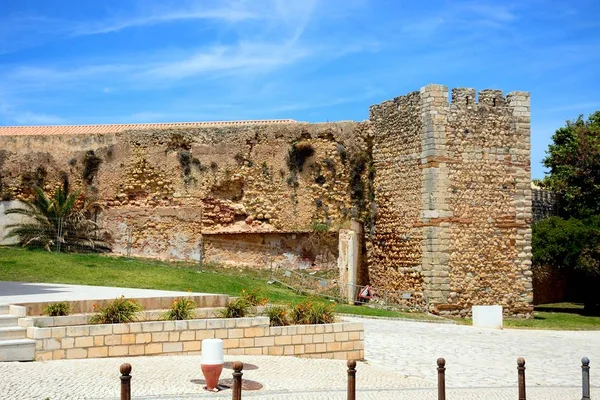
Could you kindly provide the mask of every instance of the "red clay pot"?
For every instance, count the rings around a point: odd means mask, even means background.
[[[222,372],[223,368],[223,364],[201,364],[201,369],[206,381],[206,389],[210,391],[214,390],[218,385],[219,378]]]

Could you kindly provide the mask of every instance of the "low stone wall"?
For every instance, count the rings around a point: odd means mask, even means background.
[[[89,325],[44,328],[31,326],[27,328],[27,337],[36,340],[36,360],[74,359],[150,355],[162,355],[201,354],[201,340],[209,338],[223,338],[225,355],[287,355],[314,358],[359,359],[364,358],[364,331],[362,323],[338,323],[318,325],[302,325],[282,327],[270,327],[268,317],[253,317],[233,319],[203,319],[180,321],[140,322],[125,324]]]

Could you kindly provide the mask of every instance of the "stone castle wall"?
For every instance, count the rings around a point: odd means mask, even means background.
[[[231,245],[222,239],[224,253],[252,253],[257,241],[247,235],[258,234],[280,235],[271,241],[280,260],[291,248],[284,243],[293,239],[293,234],[311,232],[316,224],[326,224],[334,232],[358,212],[349,192],[352,155],[363,153],[368,124],[351,122],[313,124],[290,122],[278,123],[254,123],[187,128],[160,129],[150,125],[146,128],[115,133],[63,135],[0,135],[0,189],[3,198],[16,199],[32,198],[32,184],[42,185],[49,193],[60,184],[62,174],[68,176],[72,188],[83,188],[88,201],[97,200],[102,209],[99,218],[108,232],[115,251],[123,254],[178,259],[197,259],[201,234],[206,234],[208,255],[220,259],[219,239],[211,241],[207,234],[237,235],[241,248],[230,252]],[[295,145],[305,154],[298,156],[292,154]],[[96,169],[89,167],[91,159],[100,163]],[[296,163],[290,167],[290,154]]]
[[[477,102],[474,89],[454,89],[449,103],[447,87],[431,84],[416,92],[372,108],[371,116],[374,132],[374,162],[376,166],[375,199],[379,207],[373,239],[373,253],[370,276],[374,286],[411,292],[404,301],[410,305],[423,304],[436,313],[466,315],[473,304],[502,304],[509,313],[529,314],[531,310],[531,199],[529,153],[529,94],[521,92],[510,93],[504,98],[501,91],[491,90],[481,91]]]
[[[352,219],[363,221],[365,236],[362,258],[368,268],[359,268],[359,283],[393,291],[399,302],[438,313],[466,315],[472,304],[502,304],[510,314],[528,314],[531,309],[531,199],[529,153],[529,94],[515,91],[504,97],[501,91],[483,90],[477,98],[474,89],[453,89],[451,101],[446,86],[433,85],[372,107],[369,121],[310,124],[291,121],[156,125],[137,125],[131,129],[90,126],[78,134],[71,134],[78,126],[62,131],[57,127],[37,128],[30,134],[19,133],[19,128],[0,128],[0,197],[4,200],[31,198],[33,184],[52,192],[67,175],[73,187],[83,189],[88,201],[96,200],[102,208],[97,217],[108,231],[114,252],[151,257],[198,260],[203,236],[205,261],[266,266],[265,260],[316,262],[315,253],[303,260],[308,251],[297,243],[325,225],[334,233],[349,226]]]

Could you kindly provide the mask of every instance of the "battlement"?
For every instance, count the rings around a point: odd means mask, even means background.
[[[491,107],[511,107],[516,115],[522,116],[529,112],[530,102],[529,100],[530,96],[528,92],[516,91],[511,92],[504,96],[503,90],[495,89],[483,89],[478,92],[473,88],[452,88],[449,94],[447,86],[435,84],[431,84],[423,87],[418,91],[411,92],[406,95],[396,97],[392,100],[388,100],[376,105],[371,106],[370,111],[371,116],[386,114],[395,110],[401,111],[412,105],[418,104],[430,106],[447,106],[451,105],[461,107],[474,107],[478,106]]]

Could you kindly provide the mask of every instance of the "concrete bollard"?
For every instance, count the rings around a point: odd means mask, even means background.
[[[587,357],[583,357],[582,360],[582,400],[589,400],[591,399],[590,394],[590,379],[589,372],[590,368],[589,365],[590,361]]]
[[[348,375],[347,398],[347,400],[356,400],[356,360],[349,360],[347,363],[348,369],[347,371]]]
[[[234,372],[233,373],[233,381],[232,396],[232,400],[241,400],[242,386],[242,377],[243,373],[241,372],[243,368],[243,362],[236,361],[233,365]]]
[[[129,363],[125,363],[120,366],[121,380],[121,395],[120,400],[131,400],[131,378],[130,373],[133,367]]]
[[[518,399],[521,400],[526,400],[526,395],[525,372],[525,362],[524,358],[520,357],[519,357],[517,361],[518,367],[518,391],[519,395]]]
[[[446,363],[444,358],[438,358],[437,362],[438,368],[437,366],[438,376],[438,400],[446,400],[445,379],[445,363]]]

